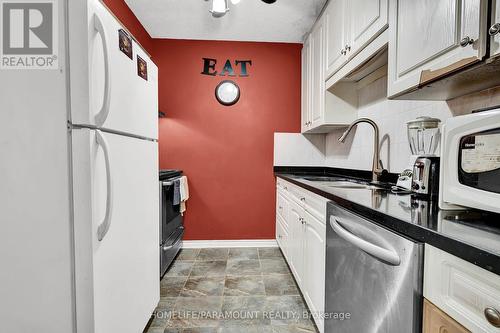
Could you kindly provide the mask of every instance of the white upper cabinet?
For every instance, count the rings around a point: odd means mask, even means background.
[[[498,56],[500,53],[500,0],[493,0],[492,15],[492,23],[489,29],[489,33],[491,37],[491,41],[490,54],[492,56]]]
[[[309,126],[314,128],[323,124],[325,120],[325,83],[323,70],[324,66],[324,20],[320,19],[317,23],[312,32],[310,37],[311,41],[312,59],[312,71],[311,75],[312,81],[312,88],[311,95],[312,99],[311,108],[311,118],[309,122]]]
[[[310,122],[311,98],[310,94],[311,92],[311,70],[310,66],[311,62],[311,51],[310,38],[307,38],[304,43],[302,51],[302,72],[301,91],[302,89],[301,98],[301,132],[307,131]]]
[[[326,54],[325,80],[331,76],[365,47],[372,40],[388,27],[388,0],[331,0],[324,12],[325,28],[326,32],[325,36]]]
[[[475,0],[391,0],[390,6],[389,49],[389,72],[388,95],[392,97],[416,89],[420,86],[482,59],[485,54],[486,42],[484,27],[487,7],[487,1]]]
[[[346,17],[345,4],[346,4],[345,0],[331,0],[328,5],[323,15],[325,24],[325,42],[326,62],[325,80],[333,74],[347,61],[347,57],[345,53],[345,46],[347,42],[347,31],[345,21]]]
[[[325,27],[323,18],[320,18],[313,30],[306,40],[302,50],[302,111],[301,124],[302,132],[308,132],[323,125],[326,121],[325,116],[325,89],[324,70],[325,54],[324,50],[325,38]]]
[[[356,119],[357,98],[354,90],[347,87],[341,87],[326,90],[326,81],[352,60],[356,59],[362,63],[367,61],[372,55],[359,53],[363,50],[387,28],[388,12],[388,0],[330,0],[322,14],[305,40],[302,52],[302,116],[301,129],[302,133],[326,133],[335,128],[344,127]]]
[[[350,57],[354,56],[381,32],[387,28],[388,24],[388,0],[372,0],[368,1],[364,0],[349,0],[347,8],[348,9],[349,29],[349,39],[345,46],[346,51]]]

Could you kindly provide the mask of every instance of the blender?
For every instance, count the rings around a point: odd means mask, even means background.
[[[411,191],[418,196],[428,197],[432,198],[438,196],[439,178],[439,166],[440,162],[439,157],[435,155],[440,139],[440,130],[439,125],[441,121],[440,119],[428,117],[420,117],[407,123],[408,139],[412,155],[411,159],[412,167]]]

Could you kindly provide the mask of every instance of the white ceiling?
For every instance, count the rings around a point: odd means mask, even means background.
[[[125,0],[151,36],[157,38],[246,41],[283,42],[302,42],[304,34],[309,31],[327,0],[278,0],[273,4],[267,4],[259,0],[242,0],[234,6],[229,0],[230,11],[222,18],[213,18],[209,12],[211,1],[199,0]]]

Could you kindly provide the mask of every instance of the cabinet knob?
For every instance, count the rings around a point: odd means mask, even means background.
[[[341,55],[346,55],[347,51],[344,49],[343,49],[340,51]]]
[[[464,37],[460,42],[460,45],[463,47],[465,47],[474,43],[474,39],[473,39],[468,36]]]
[[[352,47],[348,44],[347,43],[345,47],[346,53],[349,52],[350,52],[351,48]]]
[[[301,201],[304,202],[305,202],[305,197],[300,198]]]
[[[496,23],[492,25],[489,30],[489,34],[490,36],[494,36],[500,32],[500,23]]]
[[[485,317],[490,324],[495,327],[500,328],[500,315],[499,311],[492,307],[489,307],[485,309],[484,312]]]

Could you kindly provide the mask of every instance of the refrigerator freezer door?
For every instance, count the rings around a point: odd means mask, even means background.
[[[132,59],[120,50],[120,30],[123,37],[128,35],[123,28],[110,12],[98,1],[90,0],[87,13],[87,20],[85,28],[78,29],[78,23],[83,22],[81,15],[70,13],[70,21],[73,25],[70,33],[70,65],[72,76],[72,96],[75,101],[71,113],[71,123],[81,125],[88,125],[148,138],[157,139],[158,135],[157,125],[158,119],[158,69],[141,47],[131,39],[121,38],[126,43],[131,42],[131,53]],[[147,80],[138,75],[139,58],[144,60],[147,66]],[[71,40],[88,39],[88,47],[84,48]]]
[[[159,229],[158,225],[159,215],[158,170],[157,143],[88,129],[72,130],[74,195],[76,295],[78,330],[97,333],[124,332],[134,333],[142,332],[159,300],[159,256],[158,249]],[[106,217],[110,218],[106,232],[101,234],[99,228],[106,221]]]

